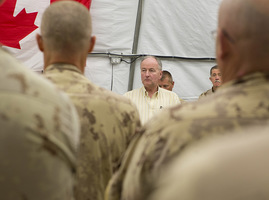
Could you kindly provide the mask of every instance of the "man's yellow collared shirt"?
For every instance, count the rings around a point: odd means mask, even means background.
[[[148,95],[148,93],[144,87],[144,86],[138,89],[135,89],[124,94],[124,96],[125,96],[131,100],[136,106],[139,112],[141,122],[144,124],[154,115],[164,108],[166,108],[181,103],[177,94],[171,91],[166,90],[162,88],[158,87],[158,91],[150,98]]]

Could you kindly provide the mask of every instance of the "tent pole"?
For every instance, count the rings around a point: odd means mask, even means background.
[[[139,37],[141,22],[142,14],[142,10],[143,0],[139,0],[137,15],[136,22],[134,37],[132,50],[132,54],[137,54],[137,50]],[[128,91],[132,90],[133,88],[134,77],[136,61],[135,61],[131,63],[130,67],[129,78]]]

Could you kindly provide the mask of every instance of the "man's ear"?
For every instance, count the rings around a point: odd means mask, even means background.
[[[43,37],[39,34],[36,35],[36,40],[39,48],[42,53],[44,50],[43,42],[42,38]]]
[[[209,79],[212,83],[212,78],[210,77],[209,78]]]
[[[159,81],[161,78],[163,73],[161,69],[160,71],[160,76]]]
[[[91,53],[92,52],[95,45],[96,40],[96,36],[92,36],[91,38],[90,45],[88,52],[89,53]]]

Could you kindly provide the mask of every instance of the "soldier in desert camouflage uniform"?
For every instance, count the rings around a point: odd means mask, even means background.
[[[233,133],[206,139],[196,145],[193,145],[181,155],[173,161],[167,170],[155,185],[156,188],[147,200],[176,200],[180,199],[187,200],[256,200],[269,199],[268,184],[269,186],[269,176],[268,172],[269,164],[269,159],[268,155],[269,147],[269,126],[256,126]]]
[[[199,99],[206,96],[216,92],[216,91],[221,85],[221,73],[217,65],[213,66],[210,70],[210,76],[209,78],[213,85],[212,88],[202,93],[199,97]]]
[[[218,92],[195,102],[181,106],[176,106],[162,112],[161,115],[157,116],[142,128],[141,134],[134,139],[127,150],[120,168],[112,178],[107,188],[106,195],[107,200],[116,200],[122,199],[135,200],[146,199],[155,189],[154,184],[162,173],[166,172],[166,166],[183,151],[200,139],[212,136],[227,133],[233,130],[239,130],[247,127],[251,125],[257,125],[264,126],[269,124],[269,33],[269,6],[268,1],[264,0],[257,1],[251,0],[224,0],[220,8],[216,50],[218,65],[222,74],[223,85],[218,90]]]
[[[68,97],[57,89],[47,80],[32,72],[16,60],[8,53],[0,47],[0,151],[0,200],[20,200],[24,199],[53,200],[73,200],[74,179],[75,165],[75,153],[79,138],[79,121],[76,110]]]
[[[93,49],[95,37],[91,37],[91,21],[89,11],[82,5],[76,2],[57,2],[52,4],[44,13],[41,26],[41,36],[37,36],[40,49],[44,52],[45,70],[45,76],[57,85],[61,89],[69,95],[76,107],[80,117],[81,125],[81,139],[80,148],[78,154],[78,170],[76,196],[77,200],[87,199],[100,200],[104,198],[104,192],[107,184],[113,173],[118,167],[120,158],[126,149],[131,138],[140,126],[139,116],[138,112],[128,99],[101,88],[91,83],[83,74],[88,51]]]

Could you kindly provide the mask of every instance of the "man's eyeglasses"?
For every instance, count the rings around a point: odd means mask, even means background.
[[[222,31],[222,32],[225,37],[232,43],[233,43],[234,45],[235,41],[227,32],[227,30],[226,32],[223,28]],[[213,31],[211,31],[211,33],[214,39],[216,40],[217,36],[217,31],[215,30]]]

